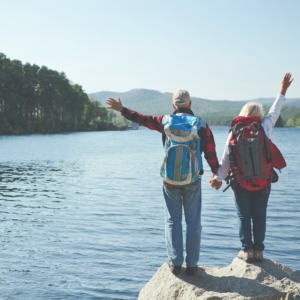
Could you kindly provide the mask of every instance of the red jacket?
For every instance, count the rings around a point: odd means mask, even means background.
[[[198,132],[198,134],[201,139],[201,153],[204,152],[204,156],[208,163],[210,167],[213,174],[214,174],[218,171],[219,165],[216,153],[216,148],[214,139],[213,134],[210,129],[206,123],[206,128]],[[159,117],[148,115],[144,115],[124,107],[121,111],[122,116],[131,121],[137,123],[142,126],[144,126],[152,130],[156,130],[163,134],[163,127],[162,120],[165,115]],[[186,108],[178,108],[178,112],[185,112],[193,115],[193,113],[190,109]],[[173,114],[177,112],[175,110]]]

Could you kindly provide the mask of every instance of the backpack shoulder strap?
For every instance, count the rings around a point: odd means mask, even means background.
[[[199,117],[200,122],[199,122],[201,125],[199,129],[202,128],[206,128],[206,122],[204,121],[205,120]]]
[[[266,159],[266,160],[269,165],[272,161],[272,156],[270,147],[269,142],[269,140],[264,130],[263,126],[261,126],[262,132],[262,137],[264,140],[265,147]]]
[[[171,115],[165,115],[162,120],[162,140],[163,146],[165,146],[166,138],[166,134],[164,128],[165,124],[169,121],[169,116]]]
[[[165,115],[162,120],[162,124],[163,126],[168,122],[169,122],[170,115]]]
[[[171,133],[170,128],[170,124],[172,120],[172,116],[171,115],[167,115],[163,118],[165,118],[164,127],[164,131],[166,135],[170,135]]]
[[[203,139],[205,139],[206,135],[206,124],[208,124],[204,121],[205,120],[199,117],[199,120],[197,128],[197,135],[200,140]]]
[[[243,126],[241,124],[237,124],[235,125],[231,128],[229,132],[230,132],[231,130],[234,141],[235,145],[238,142],[240,134],[240,131],[239,131]]]

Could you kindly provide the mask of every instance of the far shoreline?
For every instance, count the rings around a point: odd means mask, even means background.
[[[23,133],[14,133],[0,134],[0,137],[9,136],[21,136],[40,135],[47,135],[64,134],[79,133],[98,132],[117,131],[122,131],[135,130],[133,131],[144,129],[148,129],[142,126],[139,126],[134,129],[131,127],[127,127],[123,126],[125,127],[118,127],[110,129],[102,130],[94,130],[74,131],[69,131],[51,132],[47,132],[43,133],[39,132]],[[229,125],[225,125],[221,126],[217,125],[209,125],[209,126],[214,128],[221,127],[221,128],[225,127],[227,128],[231,126]],[[300,128],[300,126],[285,126],[281,127],[276,127],[273,129],[278,128]]]
[[[32,132],[16,133],[12,133],[0,134],[0,136],[17,136],[36,135],[45,135],[64,134],[74,133],[87,132],[97,132],[116,131],[124,131],[128,130],[127,127],[117,127],[116,125],[116,127],[108,129],[102,130],[87,130],[77,131],[79,130],[73,131],[66,131],[48,132]]]

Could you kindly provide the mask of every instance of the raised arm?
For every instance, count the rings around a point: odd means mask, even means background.
[[[291,77],[292,76],[290,73],[286,73],[283,79],[281,86],[280,93],[271,107],[264,121],[262,122],[262,126],[263,126],[267,136],[270,137],[271,134],[281,111],[281,109],[285,101],[285,95],[287,91],[293,80]]]
[[[292,75],[293,74],[287,73],[286,73],[283,79],[281,86],[280,94],[284,96],[285,96],[285,93],[286,95],[287,90],[293,81],[295,79],[291,79]]]
[[[117,101],[112,98],[109,98],[105,100],[108,105],[106,108],[115,110],[121,112],[121,115],[125,117],[125,118],[142,126],[144,126],[152,130],[156,130],[160,132],[162,132],[163,127],[162,122],[163,116],[158,117],[149,115],[144,115],[124,107],[123,106],[121,101],[119,97]]]

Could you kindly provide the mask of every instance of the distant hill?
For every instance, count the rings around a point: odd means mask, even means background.
[[[274,103],[275,98],[256,98],[258,99],[248,100],[243,100],[243,102],[256,102],[265,105],[272,105],[273,101]],[[293,106],[295,107],[300,106],[300,98],[286,98],[285,105],[286,106]]]
[[[154,90],[140,89],[136,89],[124,93],[120,93],[105,91],[89,94],[94,96],[96,100],[100,101],[104,105],[105,101],[109,96],[117,100],[118,96],[121,99],[123,106],[136,110],[144,114],[150,114],[159,116],[161,115],[168,114],[173,111],[172,104],[172,93],[163,93]],[[193,110],[195,114],[200,115],[217,114],[221,112],[225,114],[237,114],[245,103],[240,101],[216,100],[210,100],[201,98],[191,97]]]
[[[285,105],[288,106],[296,107],[300,107],[300,97],[299,99],[294,101],[288,101],[293,99],[287,99]]]
[[[117,100],[119,96],[124,106],[137,111],[143,114],[161,116],[159,115],[169,114],[173,112],[172,103],[172,93],[162,93],[155,90],[139,89],[135,89],[127,92],[121,93],[105,91],[89,94],[90,97],[92,94],[95,99],[105,105],[105,101],[109,96]],[[261,98],[250,100],[233,101],[225,100],[212,100],[194,97],[191,97],[192,101],[192,108],[195,115],[200,116],[206,120],[211,125],[229,125],[232,119],[238,115],[241,109],[245,104],[245,102],[257,102],[263,104],[266,113],[276,98]],[[286,100],[285,106],[282,109],[281,117],[284,123],[292,116],[299,112],[300,112],[300,98],[292,98]]]

